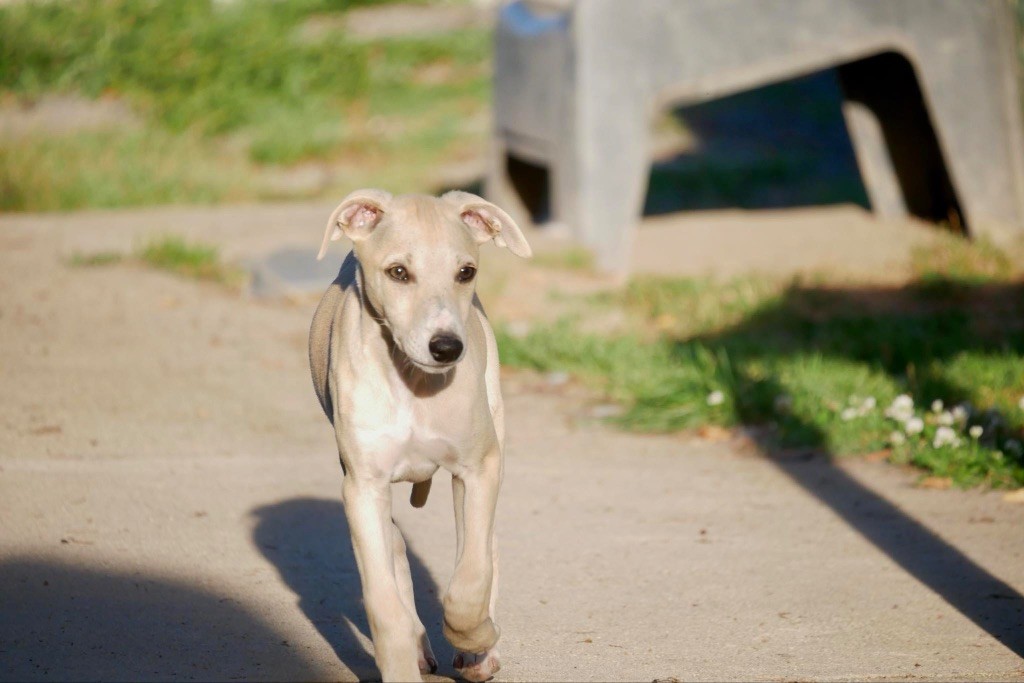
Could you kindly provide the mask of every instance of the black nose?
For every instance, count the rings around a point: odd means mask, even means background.
[[[438,335],[431,339],[429,343],[429,350],[434,360],[444,363],[448,363],[457,360],[460,356],[463,350],[463,343],[459,338],[448,335]]]

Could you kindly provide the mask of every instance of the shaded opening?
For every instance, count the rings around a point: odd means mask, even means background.
[[[724,208],[761,209],[853,203],[888,216],[908,214],[964,233],[968,230],[912,63],[898,53],[888,52],[830,69],[694,105],[676,107],[665,112],[655,123],[653,160],[644,205],[645,216],[681,211]],[[852,107],[868,125],[854,126]]]
[[[677,107],[667,111],[656,121],[652,137],[654,151],[644,208],[645,216],[680,211],[725,208],[762,209],[848,203],[870,206],[842,112],[843,95],[833,69],[693,105]]]
[[[509,154],[506,158],[506,172],[512,186],[527,211],[534,225],[541,225],[552,220],[550,196],[550,173],[545,166],[532,163]]]
[[[838,81],[847,100],[861,105],[871,112],[879,127],[887,154],[883,162],[891,165],[886,171],[894,175],[907,212],[922,219],[947,224],[954,230],[966,234],[967,227],[940,148],[927,106],[912,64],[901,54],[889,52],[840,66],[837,70]]]

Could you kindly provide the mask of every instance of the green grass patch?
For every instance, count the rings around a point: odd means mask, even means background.
[[[957,296],[937,297],[932,281],[891,288],[836,286],[812,282],[780,283],[748,277],[725,283],[687,279],[638,278],[618,294],[580,299],[578,315],[535,327],[523,338],[498,329],[503,363],[513,366],[574,373],[627,408],[616,421],[627,429],[663,432],[690,429],[707,424],[764,426],[767,448],[811,448],[842,456],[890,449],[893,461],[911,463],[963,486],[1024,487],[1024,405],[1024,279],[989,280],[982,282],[947,279],[944,285]],[[586,313],[617,308],[631,322],[628,333],[601,335],[584,333]],[[901,394],[911,401],[921,428],[885,413]],[[943,401],[944,409],[931,411],[935,399]]]
[[[223,262],[217,247],[199,242],[190,242],[178,236],[166,236],[146,243],[129,254],[113,251],[104,251],[92,253],[74,253],[68,259],[68,264],[75,267],[97,267],[132,262],[173,273],[184,278],[213,282],[234,289],[240,288],[248,276],[243,269]]]
[[[122,262],[125,258],[124,254],[114,251],[104,251],[92,253],[75,253],[70,256],[68,260],[69,265],[77,267],[96,267],[113,265]]]
[[[101,0],[89,2],[14,3],[0,13],[0,87],[29,95],[55,90],[76,90],[95,97],[113,91],[127,96],[139,107],[174,130],[194,128],[213,133],[236,129],[260,120],[264,106],[284,104],[301,107],[310,93],[332,93],[340,100],[362,94],[368,89],[366,54],[335,30],[314,41],[304,41],[294,33],[303,20],[315,13],[349,8],[353,3],[318,0],[293,0],[285,3],[268,0],[218,4],[207,0]]]
[[[0,6],[0,102],[21,107],[48,93],[71,93],[91,98],[115,97],[127,102],[141,123],[128,128],[81,132],[55,137],[45,133],[0,142],[0,209],[37,210],[166,203],[202,203],[241,199],[307,197],[311,189],[273,181],[280,168],[310,162],[326,165],[332,182],[311,191],[335,194],[350,186],[381,182],[397,190],[425,189],[439,164],[479,148],[487,129],[483,122],[489,97],[490,31],[471,28],[435,35],[366,40],[353,39],[344,28],[345,12],[369,0],[253,0],[223,4],[208,0],[97,0],[88,2],[28,2]]]
[[[254,195],[244,180],[247,170],[245,160],[187,134],[176,135],[159,128],[87,131],[52,136],[43,134],[0,140],[0,209],[28,211],[63,210],[81,207],[106,207],[178,203],[210,203]]]
[[[591,271],[594,266],[594,256],[590,250],[580,247],[570,247],[570,248],[534,254],[532,261],[533,265],[542,267],[573,271]]]
[[[955,285],[970,284],[981,284],[1005,280],[1020,272],[1020,266],[1016,267],[1010,256],[983,237],[970,241],[954,235],[943,235],[940,240],[927,246],[917,248],[912,255],[912,267],[918,278],[928,283]]]
[[[217,247],[197,243],[190,243],[179,237],[166,237],[147,244],[136,252],[136,258],[144,264],[188,278],[214,282],[236,288],[244,281],[245,273],[240,269],[225,264],[221,261]]]

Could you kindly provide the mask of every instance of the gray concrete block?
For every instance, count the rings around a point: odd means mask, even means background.
[[[515,1],[502,9],[496,30],[494,134],[487,192],[523,220],[545,200],[552,219],[569,226],[574,236],[595,251],[601,266],[620,271],[629,260],[632,231],[640,215],[648,175],[650,126],[655,114],[668,107],[696,103],[834,67],[845,94],[844,112],[868,195],[875,210],[885,216],[913,215],[947,223],[972,235],[1001,236],[1024,233],[1024,146],[1012,7],[1003,0],[829,0],[672,0],[556,2]]]

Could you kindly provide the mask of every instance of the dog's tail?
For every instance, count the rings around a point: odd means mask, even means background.
[[[431,486],[432,479],[427,479],[427,480],[413,484],[410,497],[410,504],[416,508],[420,508],[424,506],[427,500]]]

